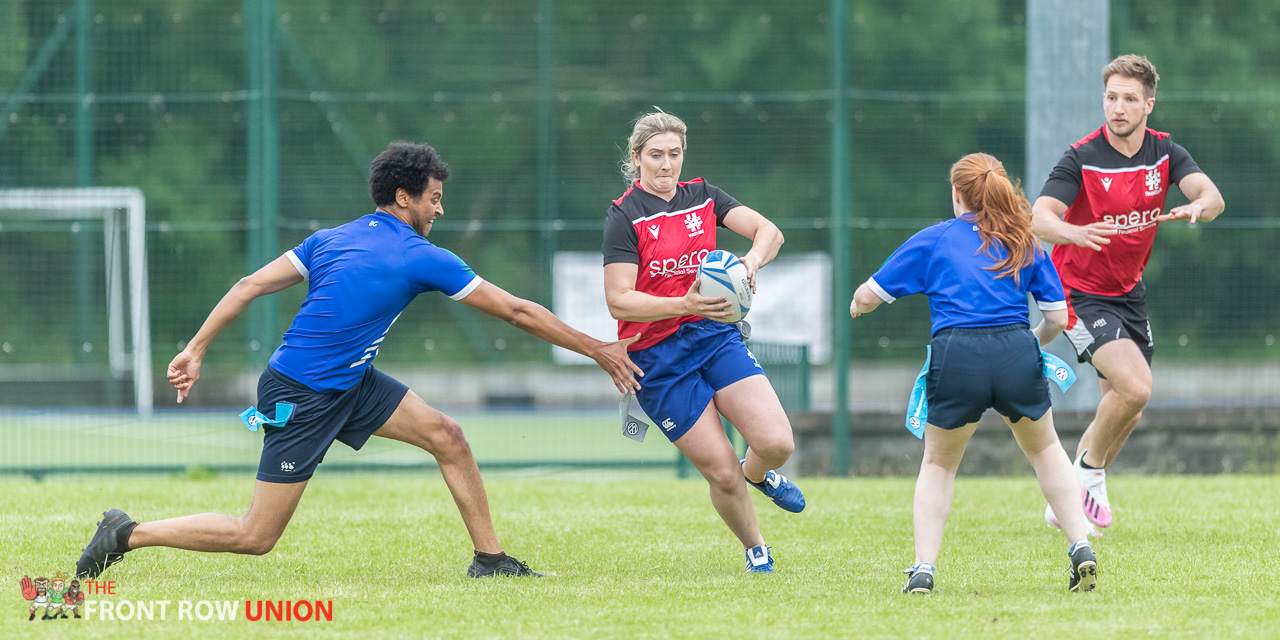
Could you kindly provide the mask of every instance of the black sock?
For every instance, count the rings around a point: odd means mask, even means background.
[[[480,552],[476,549],[474,558],[483,564],[495,564],[502,560],[506,556],[505,552],[501,552],[494,554]]]
[[[1086,463],[1083,457],[1088,454],[1088,450],[1085,450],[1081,455],[1079,461],[1081,467],[1085,469],[1092,470],[1097,470],[1101,467],[1095,467]]]

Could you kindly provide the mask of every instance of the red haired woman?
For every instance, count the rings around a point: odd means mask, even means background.
[[[1079,506],[1080,487],[1053,425],[1049,392],[1039,345],[1053,340],[1066,326],[1067,314],[1062,287],[1053,265],[1031,232],[1029,206],[1021,190],[1010,181],[1002,164],[992,155],[977,153],[964,156],[951,168],[952,202],[955,218],[922,230],[901,246],[855,294],[850,313],[854,318],[902,296],[919,293],[928,295],[932,320],[931,357],[924,377],[928,411],[924,434],[925,450],[914,498],[915,558],[904,593],[930,593],[933,587],[936,561],[952,499],[955,474],[982,412],[992,407],[1003,416],[1035,471],[1044,495],[1061,519],[1071,561],[1069,590],[1090,590],[1096,586],[1096,559],[1090,547],[1083,513]],[[1029,291],[1036,300],[1045,320],[1032,332],[1026,300]]]

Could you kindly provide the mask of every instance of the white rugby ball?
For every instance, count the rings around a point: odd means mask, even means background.
[[[729,310],[732,314],[722,321],[732,323],[742,320],[750,310],[753,296],[745,267],[735,255],[722,250],[716,250],[708,253],[699,266],[697,276],[700,282],[699,294],[708,297],[724,297],[730,304]]]

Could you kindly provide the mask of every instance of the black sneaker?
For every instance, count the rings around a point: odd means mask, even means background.
[[[76,565],[76,578],[89,579],[95,578],[113,564],[121,560],[124,554],[129,551],[127,544],[129,537],[138,523],[132,521],[126,513],[118,509],[112,509],[104,513],[104,518],[97,524],[98,528],[88,545],[83,549],[82,554]]]
[[[909,576],[908,581],[901,592],[911,594],[930,594],[934,586],[934,574],[936,569],[933,565],[926,563],[921,563],[912,567],[909,567],[903,571]]]
[[[499,556],[483,556],[477,552],[467,571],[469,577],[477,578],[497,575],[508,576],[522,576],[543,577],[543,574],[530,570],[526,563],[504,553]]]
[[[1073,592],[1093,590],[1097,586],[1096,557],[1090,546],[1086,543],[1077,544],[1070,555],[1071,561],[1069,581],[1069,591]]]

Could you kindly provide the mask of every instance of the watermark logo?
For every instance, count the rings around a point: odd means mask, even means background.
[[[334,621],[334,604],[332,600],[258,600],[192,601],[107,599],[93,600],[85,596],[118,596],[118,584],[114,581],[85,580],[81,591],[81,582],[60,571],[51,578],[23,576],[19,583],[21,594],[26,603],[27,620],[84,619],[109,622],[160,621],[175,619],[182,621],[235,621],[243,608],[244,619],[251,622],[292,621]]]
[[[69,612],[74,619],[82,618],[80,611],[86,600],[80,589],[80,582],[70,578],[65,572],[58,572],[52,579],[45,577],[38,577],[33,580],[30,576],[24,575],[19,584],[23,598],[29,602],[28,611],[28,621],[34,621],[39,613],[41,620],[67,619]]]

